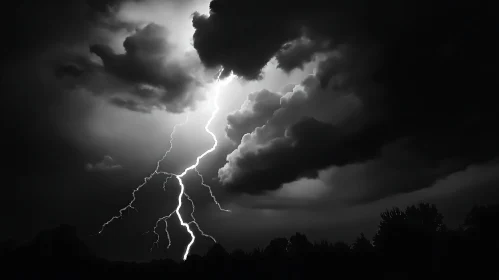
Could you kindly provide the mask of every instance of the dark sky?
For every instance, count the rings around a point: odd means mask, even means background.
[[[39,231],[63,223],[75,225],[86,242],[102,257],[125,260],[145,260],[166,256],[178,259],[189,239],[175,218],[168,223],[173,245],[169,251],[163,251],[166,240],[161,223],[161,249],[149,251],[155,236],[150,232],[158,218],[175,209],[179,185],[172,179],[163,192],[162,176],[155,177],[137,194],[137,212],[131,210],[96,237],[101,225],[131,200],[131,193],[153,169],[167,148],[173,125],[183,121],[189,112],[189,123],[179,129],[173,142],[174,149],[162,166],[170,172],[180,172],[213,144],[203,127],[213,109],[206,101],[213,101],[213,82],[218,69],[224,67],[223,78],[232,72],[238,77],[221,90],[220,111],[211,128],[220,140],[217,149],[198,166],[223,206],[233,213],[219,212],[195,173],[189,173],[183,182],[196,204],[196,218],[203,229],[229,248],[263,246],[272,238],[302,231],[313,240],[323,238],[351,242],[361,231],[371,236],[375,232],[380,212],[386,208],[401,207],[423,200],[437,204],[448,225],[457,226],[474,203],[498,203],[499,170],[498,95],[498,19],[489,0],[472,1],[266,0],[241,1],[233,0],[142,0],[9,1],[2,19],[3,30],[1,86],[4,100],[2,113],[4,168],[1,210],[3,228],[0,238],[29,239]],[[211,241],[198,235],[193,252],[202,253]]]

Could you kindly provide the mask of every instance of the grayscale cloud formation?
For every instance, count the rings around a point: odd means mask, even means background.
[[[498,88],[497,80],[498,42],[492,38],[496,25],[490,1],[463,2],[439,1],[332,1],[254,1],[212,0],[209,15],[196,14],[192,20],[195,28],[194,45],[206,67],[224,66],[226,70],[250,80],[261,79],[262,69],[272,58],[276,58],[280,69],[290,72],[317,58],[319,54],[327,58],[318,64],[317,72],[286,93],[254,92],[242,108],[228,117],[227,136],[240,146],[227,156],[227,162],[219,171],[219,178],[229,191],[237,193],[262,194],[301,178],[316,178],[319,171],[327,168],[371,163],[371,169],[390,170],[383,151],[387,147],[396,147],[395,157],[416,156],[430,169],[419,183],[406,188],[399,185],[382,192],[384,196],[430,186],[434,181],[471,164],[489,160],[499,155],[498,135],[491,130],[498,116],[493,94]],[[274,97],[257,99],[260,94]]]

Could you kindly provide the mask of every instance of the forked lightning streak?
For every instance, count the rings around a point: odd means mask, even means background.
[[[165,174],[168,176],[164,183],[166,183],[169,177],[174,175],[169,173],[159,171],[160,164],[166,157],[171,151],[173,147],[173,136],[178,126],[185,125],[188,121],[190,115],[187,115],[186,119],[183,123],[177,124],[174,126],[170,135],[170,145],[168,150],[164,154],[161,159],[157,161],[156,167],[154,171],[148,176],[144,178],[144,182],[134,189],[132,193],[132,199],[127,206],[124,207],[119,210],[119,216],[114,216],[103,224],[98,234],[101,234],[107,225],[108,226],[111,222],[117,219],[122,219],[124,211],[131,209],[138,211],[133,205],[136,199],[135,193],[139,191],[154,175],[159,174]]]
[[[135,189],[132,193],[133,198],[127,206],[119,210],[119,215],[113,217],[103,224],[98,234],[101,234],[105,227],[115,220],[123,217],[124,211],[131,209],[137,210],[133,205],[136,199],[135,193],[141,189],[154,175],[160,174],[167,175],[163,184],[163,189],[166,190],[166,185],[169,179],[175,176],[179,183],[180,187],[180,192],[178,198],[178,203],[176,209],[169,214],[157,220],[152,232],[156,235],[156,239],[151,248],[151,252],[154,246],[159,246],[160,236],[156,230],[160,222],[164,220],[165,226],[165,230],[168,240],[168,249],[171,245],[171,239],[167,228],[168,226],[167,220],[175,213],[176,213],[181,225],[184,226],[191,237],[191,240],[187,246],[182,259],[185,261],[195,240],[195,236],[189,225],[194,224],[202,236],[212,239],[216,243],[215,238],[203,232],[199,225],[194,218],[195,206],[194,202],[185,191],[185,187],[183,183],[182,179],[189,171],[194,169],[201,180],[201,184],[208,189],[214,202],[221,211],[230,212],[229,210],[222,208],[213,193],[210,186],[205,184],[203,176],[197,169],[198,164],[202,158],[216,149],[218,142],[214,133],[209,130],[209,126],[215,117],[219,110],[218,103],[218,99],[220,86],[225,85],[235,77],[231,72],[230,76],[223,80],[219,80],[224,68],[222,68],[219,73],[215,83],[215,108],[205,126],[205,131],[212,136],[214,143],[212,147],[196,158],[195,164],[188,167],[180,174],[176,174],[160,171],[159,172],[160,164],[166,157],[173,147],[173,138],[176,128],[187,123],[188,115],[185,122],[175,125],[170,135],[170,146],[161,159],[157,162],[155,170],[148,176],[144,178],[144,182]],[[192,210],[191,215],[192,221],[185,223],[180,212],[182,205],[182,197],[184,196],[191,202]]]

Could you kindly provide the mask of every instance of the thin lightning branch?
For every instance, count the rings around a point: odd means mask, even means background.
[[[188,192],[184,192],[185,197],[189,200],[191,204],[192,210],[190,215],[193,221],[195,221],[194,215],[195,209],[195,205],[193,201],[187,193]]]
[[[214,143],[212,147],[196,158],[195,164],[188,167],[180,174],[176,174],[165,172],[160,172],[159,169],[160,164],[171,150],[173,146],[172,142],[174,133],[177,126],[185,124],[188,120],[188,117],[184,123],[175,125],[171,134],[170,135],[170,147],[158,162],[154,172],[144,179],[144,183],[140,185],[132,192],[133,200],[125,207],[119,211],[120,215],[112,217],[110,220],[103,224],[100,234],[106,226],[114,220],[121,218],[124,211],[128,209],[135,209],[132,205],[135,200],[135,193],[151,179],[155,174],[163,174],[168,175],[163,183],[163,189],[166,190],[166,185],[169,179],[174,176],[177,178],[180,186],[180,192],[178,198],[178,204],[175,210],[168,215],[158,219],[154,227],[153,232],[157,237],[151,248],[151,252],[155,244],[158,248],[160,236],[156,231],[160,221],[165,221],[165,231],[167,235],[169,243],[167,248],[169,248],[171,244],[171,239],[167,227],[167,220],[175,213],[176,213],[181,225],[186,228],[191,237],[191,240],[187,246],[182,259],[185,261],[195,240],[195,236],[189,225],[191,224],[195,224],[200,233],[204,236],[210,238],[216,243],[217,241],[210,235],[203,232],[194,217],[195,206],[193,201],[185,191],[185,187],[183,183],[182,179],[189,171],[194,169],[201,178],[201,184],[209,189],[210,194],[220,210],[230,212],[230,210],[223,209],[218,202],[213,194],[210,186],[204,183],[204,179],[197,169],[196,169],[202,158],[216,149],[218,142],[214,133],[209,130],[209,127],[219,110],[218,104],[219,88],[228,83],[236,76],[231,73],[231,74],[228,78],[222,81],[220,78],[223,71],[223,67],[220,71],[215,84],[215,108],[205,126],[205,131],[212,136]],[[184,222],[180,213],[180,210],[182,206],[182,196],[185,196],[191,202],[192,208],[191,217],[193,220],[189,222]]]
[[[201,185],[207,188],[208,188],[210,194],[215,204],[218,206],[219,210],[227,212],[231,212],[231,210],[226,209],[222,208],[220,204],[217,200],[212,191],[211,187],[204,182],[204,178],[197,169],[196,167],[195,170],[198,175],[201,179]]]
[[[175,175],[173,174],[169,174],[166,178],[164,182],[163,183],[163,190],[166,191],[166,184],[167,184],[169,179]]]
[[[165,231],[167,236],[168,242],[167,250],[171,245],[171,239],[169,234],[168,229],[167,219],[164,219],[165,225]]]
[[[171,240],[167,226],[168,226],[167,221],[176,211],[175,209],[173,212],[166,216],[162,217],[157,220],[155,225],[152,231],[156,236],[156,239],[150,249],[151,252],[155,246],[159,247],[160,236],[156,231],[160,221],[164,221],[165,223],[165,231],[167,235],[168,243],[167,250],[171,245]],[[191,214],[190,215],[192,219],[193,220],[187,223],[188,224],[195,224],[198,230],[201,234],[203,236],[209,238],[213,240],[213,242],[217,243],[216,239],[212,236],[204,232],[196,221],[194,215],[195,210],[195,206],[194,202],[190,197],[184,189],[184,196],[190,201],[192,208]],[[171,176],[170,176],[164,181],[166,182]],[[149,233],[151,231],[148,231],[143,234]],[[225,210],[229,212],[231,211]]]
[[[119,210],[119,215],[113,217],[102,225],[101,230],[97,234],[101,234],[107,225],[108,226],[112,222],[117,219],[122,219],[124,211],[131,209],[138,211],[137,209],[133,207],[133,203],[135,202],[136,198],[135,194],[156,174],[165,174],[171,177],[172,174],[164,172],[159,172],[160,164],[166,157],[171,151],[173,147],[173,136],[178,126],[181,126],[186,124],[189,118],[189,115],[187,115],[186,119],[183,123],[177,124],[174,126],[170,135],[170,145],[168,150],[166,151],[161,159],[157,161],[156,167],[154,171],[148,176],[144,178],[144,182],[137,187],[137,188],[133,190],[132,195],[132,199],[127,206],[124,207]]]
[[[169,143],[170,143],[169,149],[165,152],[163,156],[157,163],[155,171],[152,173],[158,173],[159,167],[160,169],[160,164],[166,157],[171,151],[173,148],[173,137],[176,130],[178,126],[181,126],[186,125],[189,119],[189,115],[188,113],[185,120],[183,123],[177,124],[174,126],[170,135],[170,139]],[[168,175],[170,175],[169,173]]]
[[[195,205],[193,201],[190,197],[185,191],[184,194],[189,201],[190,201],[192,208],[191,214],[190,215],[192,219],[188,224],[192,224],[191,223],[195,224],[199,231],[202,235],[209,238],[213,240],[214,243],[217,243],[216,239],[212,236],[205,233],[204,232],[196,221],[194,217],[195,207]]]
[[[188,224],[192,224],[196,225],[197,228],[200,233],[205,237],[212,239],[214,243],[218,243],[217,242],[213,236],[207,234],[202,231],[199,225],[196,221],[191,221],[189,222],[188,223]]]
[[[152,232],[156,235],[156,240],[151,247],[150,250],[152,252],[154,246],[159,247],[160,236],[156,231],[160,221],[164,221],[165,225],[165,231],[167,235],[168,243],[167,250],[171,245],[171,239],[168,230],[168,225],[167,221],[175,212],[175,210],[168,215],[163,217],[162,217],[157,220],[153,230]],[[148,233],[149,231],[145,232]]]

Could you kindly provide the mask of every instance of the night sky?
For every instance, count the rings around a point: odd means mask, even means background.
[[[190,238],[174,216],[167,225],[173,242],[169,250],[163,224],[159,225],[160,246],[149,252],[155,238],[151,231],[157,219],[175,210],[180,187],[176,180],[170,180],[163,191],[164,174],[154,177],[136,195],[135,207],[96,236],[104,223],[132,200],[132,191],[151,173],[169,145],[173,125],[189,120],[175,132],[172,151],[161,164],[161,171],[180,173],[214,143],[203,127],[214,109],[216,76],[222,66],[221,80],[233,73],[236,77],[221,88],[218,103],[220,110],[209,127],[219,139],[217,149],[202,159],[198,167],[222,206],[233,212],[220,212],[194,171],[183,177],[186,190],[196,204],[195,216],[201,228],[228,249],[265,246],[271,238],[303,232],[313,241],[322,239],[351,241],[362,231],[369,239],[375,233],[381,211],[394,206],[403,207],[422,201],[436,204],[448,226],[456,228],[473,205],[499,202],[499,172],[498,39],[499,21],[491,1],[309,0],[163,0],[54,0],[50,1],[11,1],[4,7],[1,82],[3,101],[2,118],[3,178],[1,198],[2,228],[0,239],[28,240],[42,230],[65,224],[75,225],[81,237],[98,255],[113,260],[147,260],[166,257],[179,259]],[[213,242],[197,233],[193,253],[202,254]],[[189,202],[184,200],[183,216],[189,218]]]

